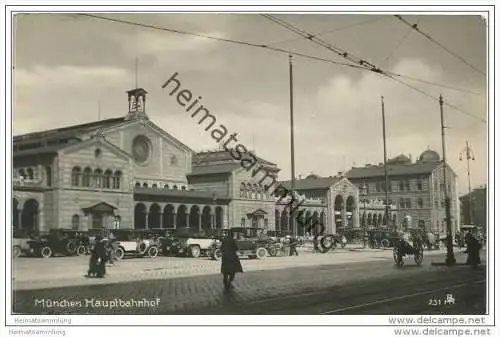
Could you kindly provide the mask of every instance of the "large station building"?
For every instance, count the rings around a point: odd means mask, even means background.
[[[268,179],[246,168],[226,150],[209,151],[197,153],[151,121],[146,113],[146,92],[143,88],[128,91],[128,111],[125,116],[62,128],[15,136],[13,140],[13,185],[12,216],[14,229],[44,232],[54,228],[84,230],[100,228],[138,229],[153,228],[192,228],[195,232],[212,228],[255,227],[265,230],[289,232],[303,235],[311,219],[318,219],[325,225],[327,233],[334,233],[342,228],[366,225],[376,227],[383,225],[383,167],[354,168],[344,176],[322,177],[311,175],[304,179],[297,179],[295,185],[296,200],[300,201],[294,217],[290,217],[290,196],[277,196],[273,187],[269,188],[269,178],[284,188],[290,188],[290,181],[278,181],[278,166],[250,152],[245,155],[254,158],[265,172]],[[404,158],[398,157],[390,163],[391,187],[393,202],[390,209],[390,222],[396,225],[408,214],[429,229],[435,229],[443,218],[441,167],[438,154],[426,150],[417,163],[410,163]],[[457,210],[456,190],[454,173],[450,169],[453,210]],[[361,198],[359,191],[362,184],[368,184],[368,199]]]

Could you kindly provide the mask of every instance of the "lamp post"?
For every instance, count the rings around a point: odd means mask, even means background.
[[[361,189],[361,193],[363,205],[363,219],[362,223],[363,233],[363,248],[366,248],[367,238],[366,239],[367,234],[366,229],[366,206],[367,198],[366,200],[367,192],[367,187],[366,183],[364,183]]]
[[[466,147],[460,154],[459,160],[462,162],[463,158],[462,154],[465,154],[465,158],[467,161],[468,184],[469,200],[469,225],[473,225],[474,224],[473,215],[473,210],[471,186],[470,175],[470,160],[475,160],[474,155],[468,141],[466,141]]]

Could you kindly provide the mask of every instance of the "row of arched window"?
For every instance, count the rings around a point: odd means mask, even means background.
[[[261,199],[259,200],[268,199],[269,195],[262,184],[255,184],[242,182],[240,186],[240,197],[254,199]]]
[[[155,188],[161,188],[157,185],[159,184],[153,183],[150,187],[149,184],[145,182],[142,184],[139,182],[138,181],[135,185],[135,187],[139,187],[148,188],[148,187]],[[186,186],[181,186],[180,188],[176,185],[174,185],[170,186],[169,184],[165,184],[163,187],[164,189],[183,190],[187,190]]]
[[[31,168],[27,168],[26,170],[24,169],[20,169],[16,172],[18,177],[23,177],[23,179],[32,180],[34,180],[35,176],[35,171]]]
[[[87,167],[82,171],[80,167],[75,167],[72,169],[71,180],[71,185],[76,186],[97,188],[112,189],[120,189],[121,184],[122,174],[120,170],[114,171],[108,169],[104,171],[100,169],[93,170],[89,167]]]

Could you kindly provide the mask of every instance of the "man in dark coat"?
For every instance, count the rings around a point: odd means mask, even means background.
[[[233,231],[229,231],[228,235],[223,241],[221,247],[222,260],[221,267],[221,272],[223,275],[223,282],[226,288],[230,286],[235,277],[235,274],[239,272],[243,272],[241,264],[237,254],[238,249],[233,235],[234,235]]]
[[[466,237],[467,250],[464,252],[468,254],[466,264],[476,266],[480,264],[481,263],[480,258],[480,254],[481,244],[477,238],[476,238],[469,232]]]
[[[90,259],[89,266],[88,276],[95,276],[101,278],[104,276],[105,272],[106,252],[106,248],[100,236],[95,237],[95,245],[93,250],[92,250]]]
[[[298,239],[295,237],[291,237],[290,240],[290,251],[289,256],[293,256],[294,255],[298,256],[299,255],[297,249],[298,243]]]

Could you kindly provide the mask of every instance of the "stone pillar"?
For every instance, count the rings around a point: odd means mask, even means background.
[[[163,228],[163,214],[161,211],[159,214],[159,228]]]
[[[175,212],[172,213],[173,219],[173,229],[176,229],[176,227],[177,213]]]
[[[145,228],[148,229],[149,229],[149,212],[145,212]]]
[[[360,214],[359,210],[360,205],[359,204],[359,200],[355,200],[355,203],[353,211],[353,227],[355,228],[359,228],[361,227],[360,220]]]

